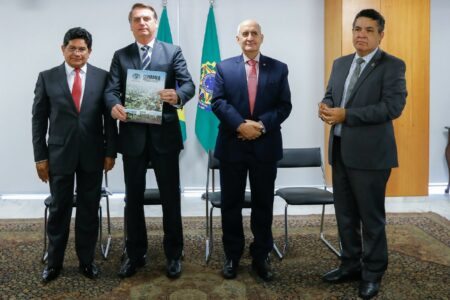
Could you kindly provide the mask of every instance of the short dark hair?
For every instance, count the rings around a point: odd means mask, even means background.
[[[353,23],[353,29],[355,25],[357,19],[361,17],[366,17],[376,21],[378,26],[378,32],[380,33],[384,31],[385,24],[385,20],[383,16],[377,11],[373,9],[366,9],[362,10],[356,15],[354,20]]]
[[[63,41],[63,46],[66,47],[71,40],[78,39],[82,39],[86,42],[88,49],[91,49],[92,45],[92,35],[85,29],[80,27],[76,27],[68,30],[65,35]]]
[[[128,18],[128,19],[131,24],[131,19],[133,10],[137,8],[143,8],[151,10],[153,12],[155,20],[158,20],[158,17],[156,11],[151,5],[147,5],[142,3],[135,3],[132,7],[129,13]]]

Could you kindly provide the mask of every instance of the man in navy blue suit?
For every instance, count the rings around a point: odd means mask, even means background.
[[[222,198],[222,224],[224,249],[226,256],[222,274],[227,279],[236,278],[238,265],[243,252],[245,242],[242,223],[242,205],[244,201],[247,173],[249,177],[251,192],[251,229],[255,239],[250,246],[252,258],[252,267],[263,280],[270,281],[273,277],[267,258],[273,246],[272,227],[274,191],[274,185],[277,172],[276,162],[282,158],[282,147],[281,124],[289,115],[292,108],[287,65],[274,59],[261,55],[260,48],[264,37],[261,31],[261,27],[255,20],[246,20],[239,25],[236,39],[244,54],[221,61],[217,66],[212,103],[212,108],[220,122],[214,157],[220,160],[220,171]]]

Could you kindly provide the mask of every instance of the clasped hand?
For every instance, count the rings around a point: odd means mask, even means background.
[[[334,125],[339,123],[343,123],[345,120],[345,115],[346,113],[344,108],[338,107],[336,108],[332,108],[323,103],[319,103],[319,106],[318,115],[320,119],[330,125]]]
[[[262,133],[261,130],[261,124],[255,121],[246,119],[244,123],[240,124],[240,125],[237,130],[238,134],[238,139],[245,140],[254,140],[260,137]]]

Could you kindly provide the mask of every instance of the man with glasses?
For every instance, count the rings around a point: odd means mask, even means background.
[[[44,182],[49,182],[52,199],[49,208],[47,235],[49,240],[48,255],[48,263],[42,274],[44,284],[58,278],[63,265],[64,254],[68,239],[73,202],[75,180],[76,186],[75,246],[79,262],[79,270],[85,276],[92,279],[98,276],[99,271],[94,262],[94,251],[98,236],[99,219],[98,215],[99,203],[101,196],[102,170],[108,171],[113,168],[116,156],[115,141],[117,133],[116,124],[107,112],[103,99],[103,93],[108,73],[87,63],[91,52],[92,40],[91,34],[83,28],[77,27],[66,32],[61,49],[66,62],[58,66],[40,73],[35,88],[35,95],[32,112],[32,131],[34,154],[38,176]]]

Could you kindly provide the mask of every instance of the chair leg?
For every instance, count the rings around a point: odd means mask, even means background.
[[[121,261],[123,261],[125,258],[127,253],[126,252],[126,241],[127,237],[126,232],[127,232],[126,219],[127,218],[126,213],[126,209],[124,205],[124,220],[123,239],[123,248],[121,257]]]
[[[109,196],[107,195],[104,197],[106,198],[107,216],[107,225],[108,237],[106,243],[106,247],[101,241],[101,250],[103,258],[104,259],[106,260],[108,256],[111,244],[112,239],[111,230],[110,214],[109,203]]]
[[[209,211],[208,200],[207,196],[201,198],[205,201],[205,208],[206,212],[205,213],[205,226],[206,230],[205,241],[205,263],[208,264],[210,249],[209,230]]]
[[[338,257],[342,256],[341,255],[339,251],[326,239],[323,231],[324,223],[325,209],[325,205],[323,205],[322,212],[321,220],[320,233],[320,238],[325,245]]]
[[[48,213],[48,208],[46,205],[44,213],[44,247],[42,256],[41,261],[43,263],[45,263],[47,259],[48,254],[47,247],[47,231]]]
[[[103,257],[103,235],[102,216],[102,207],[100,204],[98,213],[99,219],[99,240],[100,252],[102,255]]]
[[[209,214],[209,246],[207,250],[206,257],[206,264],[208,264],[211,257],[212,252],[214,247],[213,242],[213,211],[214,207],[212,206],[211,206]]]
[[[283,258],[286,254],[288,249],[288,222],[287,218],[288,204],[286,203],[285,207],[284,224],[284,229],[285,233],[284,240],[284,245],[282,255],[283,253]]]
[[[280,261],[284,258],[282,253],[279,249],[275,242],[273,244],[273,250],[278,257]]]

